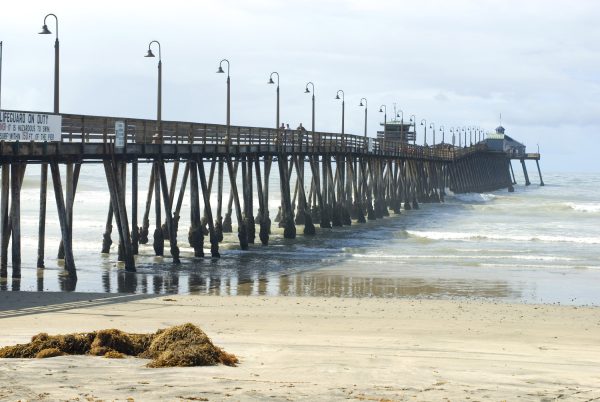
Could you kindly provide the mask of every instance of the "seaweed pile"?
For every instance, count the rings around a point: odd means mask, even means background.
[[[51,336],[45,333],[41,333],[33,336],[30,343],[0,348],[0,358],[46,358],[65,355],[84,355],[103,356],[109,358],[122,358],[129,356],[152,359],[147,367],[174,367],[205,366],[221,364],[229,366],[234,366],[239,362],[236,356],[226,352],[214,345],[206,334],[199,328],[192,324],[188,323],[182,325],[161,329],[153,334],[141,334],[129,333],[116,329],[108,329],[85,333],[79,333]]]

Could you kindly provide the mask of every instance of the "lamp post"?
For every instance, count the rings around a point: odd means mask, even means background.
[[[222,65],[223,61],[227,63],[227,96],[226,103],[227,101],[226,110],[226,124],[227,128],[226,137],[226,142],[229,143],[230,119],[230,62],[226,59],[222,59],[219,64],[218,68],[217,73],[223,74],[224,72]]]
[[[383,112],[384,114],[384,140],[385,138],[386,133],[387,117],[387,106],[384,104],[380,106],[379,112]]]
[[[39,226],[38,231],[39,235],[38,240],[38,255],[37,268],[44,268],[45,242],[46,198],[47,190],[47,180],[48,164],[43,162],[41,166],[40,187],[40,205]],[[59,113],[59,62],[60,48],[58,34],[58,17],[54,14],[47,14],[44,18],[42,30],[39,34],[46,35],[53,33],[48,28],[46,22],[48,17],[53,17],[55,21],[56,34],[54,48],[55,53],[54,58],[54,102],[53,111],[55,114]],[[72,173],[72,164],[67,164],[67,174]],[[72,190],[68,181],[67,193],[70,195]],[[73,217],[70,210],[68,217]],[[62,253],[59,245],[59,255]],[[70,208],[69,204],[66,208]],[[63,248],[64,251],[64,243]]]
[[[314,135],[315,131],[315,90],[314,85],[312,82],[308,82],[305,87],[305,93],[312,93],[312,108],[311,121],[312,125],[311,126],[311,130]],[[311,86],[311,90],[307,89],[310,84]]]
[[[413,145],[416,145],[416,117],[413,113],[410,117],[409,123],[410,122],[412,122],[413,123],[414,135],[413,141]]]
[[[454,128],[450,128],[450,132],[452,133],[452,145],[455,146],[455,132]]]
[[[153,163],[154,175],[154,188],[156,223],[156,227],[154,233],[153,247],[157,256],[162,256],[164,247],[164,239],[161,226],[161,213],[160,190],[159,167],[157,162]],[[158,48],[158,78],[157,101],[157,133],[154,142],[159,144],[162,143],[162,76],[162,66],[161,47],[160,42],[154,40],[149,42],[146,57],[151,58],[156,57],[152,51],[152,45],[156,44]]]
[[[279,77],[279,73],[277,72],[272,72],[269,79],[268,84],[276,84],[273,80],[273,75],[277,75],[276,99],[276,130],[279,130],[280,116],[280,96]]]
[[[54,17],[55,21],[56,31],[56,36],[54,48],[55,48],[54,83],[54,113],[59,113],[59,49],[58,26],[58,19],[55,14],[47,14],[44,19],[42,30],[39,34],[49,34],[53,33],[48,29],[46,22],[47,18],[50,16]]]
[[[442,134],[442,146],[445,142],[445,128],[442,124],[442,126],[440,126],[439,130]]]
[[[364,121],[364,136],[366,139],[367,135],[367,127],[368,103],[366,98],[361,98],[359,105],[361,107],[365,106],[364,107],[365,109],[364,116],[365,114]],[[363,105],[363,101],[364,99],[364,103]]]
[[[336,100],[342,100],[342,118],[341,133],[342,135],[345,134],[345,95],[343,90],[338,90],[336,94]],[[341,99],[340,97],[340,92],[342,95]]]
[[[466,140],[467,136],[466,138],[467,134],[467,130],[466,127],[463,127],[462,130],[464,133],[464,146],[466,149],[467,143],[467,138]]]
[[[426,134],[427,124],[426,119],[422,119],[420,124],[422,125],[420,126],[424,126],[424,140],[423,145],[425,146],[427,145],[426,140]]]
[[[401,117],[401,141],[404,141],[403,128],[403,111],[401,110],[399,111],[401,112],[396,114],[396,118]]]
[[[147,53],[144,57],[154,58],[155,56],[151,48],[152,44],[157,44],[159,53],[158,70],[158,78],[157,101],[157,112],[158,136],[158,141],[162,143],[162,130],[160,129],[162,117],[161,112],[162,114],[162,69],[161,50],[161,46],[159,42],[154,40],[149,43]]]
[[[436,144],[435,137],[436,132],[435,129],[435,125],[432,121],[432,123],[430,123],[430,128],[432,129],[433,137],[433,142],[432,146],[435,147],[435,142]]]

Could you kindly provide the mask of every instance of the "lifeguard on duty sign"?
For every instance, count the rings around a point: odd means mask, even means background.
[[[36,113],[13,111],[4,111],[0,110],[0,140],[7,141],[22,141],[27,142],[31,141],[38,142],[54,142],[61,141],[62,125],[62,117],[56,114]]]

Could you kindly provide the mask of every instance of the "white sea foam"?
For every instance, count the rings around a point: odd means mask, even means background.
[[[433,259],[454,260],[506,260],[543,261],[547,262],[562,261],[573,261],[573,258],[554,256],[530,255],[507,255],[503,256],[493,255],[485,255],[477,254],[469,255],[455,254],[449,255],[445,254],[433,255],[407,255],[385,254],[370,254],[354,253],[351,257],[364,259],[383,260],[388,260],[392,261],[401,260],[429,260]]]
[[[570,202],[565,204],[571,209],[578,212],[593,213],[600,213],[600,203],[576,203]]]
[[[556,243],[596,244],[600,244],[600,237],[581,237],[567,236],[545,235],[502,235],[494,234],[447,232],[438,232],[414,231],[408,230],[407,233],[414,237],[435,240],[453,240],[462,241],[481,240],[504,241],[516,241],[521,242],[536,241]]]
[[[457,200],[468,203],[483,203],[488,202],[496,198],[495,194],[483,193],[468,193],[464,194],[455,194],[454,196]]]

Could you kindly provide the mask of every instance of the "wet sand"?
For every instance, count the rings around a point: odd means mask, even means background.
[[[242,359],[239,367],[207,367],[152,369],[144,367],[146,361],[138,359],[111,360],[99,357],[80,356],[45,359],[0,359],[0,400],[97,400],[160,400],[443,400],[553,400],[557,398],[582,401],[600,397],[600,308],[551,305],[508,304],[479,301],[464,301],[367,298],[163,296],[66,293],[0,292],[0,346],[22,343],[38,332],[62,333],[114,327],[132,332],[151,332],[163,327],[189,322],[199,325],[217,344]]]

